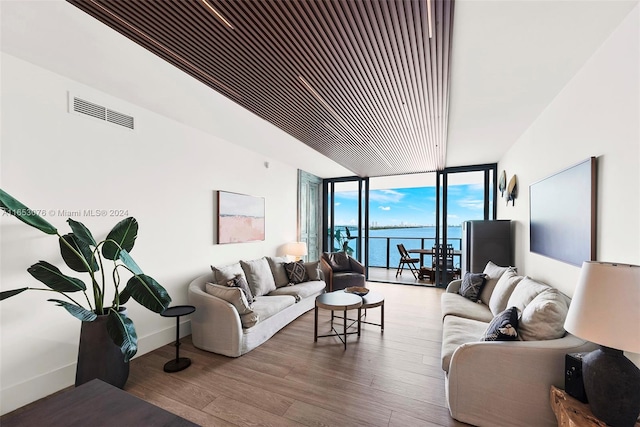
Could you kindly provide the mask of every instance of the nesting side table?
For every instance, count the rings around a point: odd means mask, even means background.
[[[176,340],[175,344],[176,350],[176,356],[175,360],[168,361],[164,366],[164,371],[172,373],[180,371],[191,365],[191,359],[184,357],[179,357],[180,336],[179,333],[179,320],[181,316],[187,315],[192,313],[195,311],[195,307],[190,305],[182,305],[178,306],[169,307],[159,314],[164,317],[176,317]]]

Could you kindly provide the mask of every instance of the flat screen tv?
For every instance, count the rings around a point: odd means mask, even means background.
[[[530,251],[535,253],[578,266],[582,265],[583,261],[593,261],[596,257],[596,158],[592,157],[530,185],[529,189],[530,203]]]

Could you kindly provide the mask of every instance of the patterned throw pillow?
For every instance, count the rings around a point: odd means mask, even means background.
[[[518,309],[514,306],[505,310],[493,318],[482,337],[480,341],[514,341],[518,339]]]
[[[477,302],[483,286],[486,280],[486,274],[474,273],[466,272],[463,279],[459,290],[459,294],[468,299],[474,302]]]
[[[231,280],[227,281],[227,286],[232,287],[237,287],[241,289],[244,293],[249,305],[252,305],[254,301],[254,297],[244,276],[238,274]]]
[[[309,280],[309,277],[305,266],[303,261],[298,261],[285,264],[285,269],[287,273],[290,283],[295,284],[305,282]]]

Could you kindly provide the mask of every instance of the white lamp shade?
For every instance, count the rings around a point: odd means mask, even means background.
[[[619,350],[640,353],[640,266],[621,264],[597,262],[584,262],[564,326],[566,330],[574,335],[597,344]]]
[[[287,254],[292,256],[299,257],[306,256],[308,252],[307,250],[307,246],[306,242],[292,242],[288,244],[287,249]]]

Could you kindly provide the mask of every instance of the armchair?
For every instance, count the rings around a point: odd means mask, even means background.
[[[357,260],[343,252],[324,252],[321,257],[321,269],[324,275],[325,281],[327,284],[327,291],[329,292],[355,286],[364,287],[365,283],[364,266]]]

